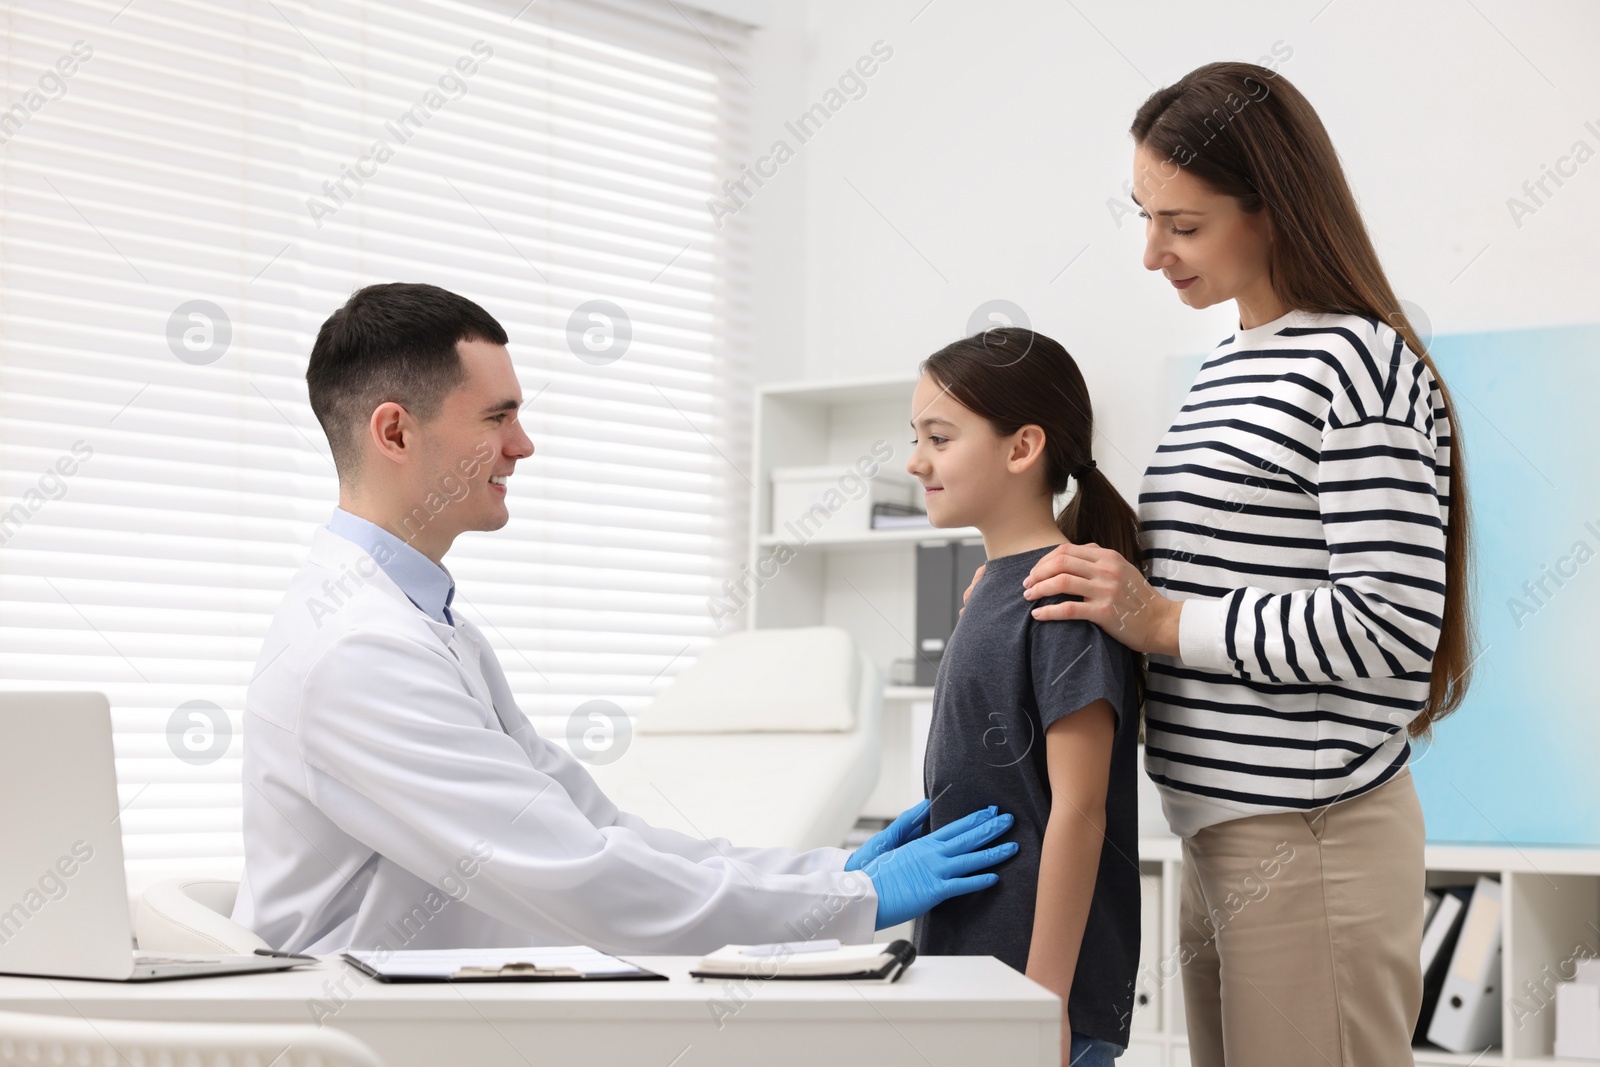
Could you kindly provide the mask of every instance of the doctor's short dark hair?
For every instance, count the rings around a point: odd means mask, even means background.
[[[340,478],[347,481],[358,473],[361,437],[376,406],[396,402],[422,422],[436,416],[446,396],[464,380],[464,373],[456,347],[458,341],[482,341],[503,345],[509,340],[503,327],[477,303],[437,286],[423,283],[387,283],[367,286],[355,292],[321,327],[311,353],[306,375],[310,404],[327,437]]]

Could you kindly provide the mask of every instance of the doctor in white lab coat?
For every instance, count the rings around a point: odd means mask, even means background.
[[[314,541],[267,634],[246,702],[243,783],[245,869],[233,916],[276,948],[317,954],[343,950],[586,944],[611,952],[698,954],[728,944],[832,937],[855,943],[955,895],[988,887],[1015,844],[992,844],[1011,824],[991,808],[932,833],[922,833],[924,803],[857,851],[737,847],[652,826],[612,805],[579,761],[537,734],[517,707],[494,653],[477,628],[451,606],[455,586],[441,559],[459,532],[500,529],[508,520],[506,478],[534,449],[518,420],[522,397],[499,324],[473,302],[429,285],[393,284],[361,289],[322,326],[306,373],[312,404],[328,436],[340,477],[340,506]]]

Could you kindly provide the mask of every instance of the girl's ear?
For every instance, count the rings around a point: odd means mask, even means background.
[[[1046,438],[1042,428],[1034,424],[1027,424],[1013,434],[1012,444],[1007,459],[1007,469],[1010,474],[1019,474],[1030,469],[1042,461],[1045,451]]]

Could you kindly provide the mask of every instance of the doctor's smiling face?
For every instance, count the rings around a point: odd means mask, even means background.
[[[523,396],[506,346],[477,339],[456,342],[464,380],[444,398],[432,419],[403,421],[380,405],[373,413],[373,433],[390,433],[411,421],[410,433],[415,434],[414,454],[401,468],[396,500],[411,504],[410,520],[401,522],[412,545],[437,562],[461,532],[498,530],[509,521],[508,482],[518,460],[531,456],[535,448],[518,420]],[[418,508],[427,514],[426,522],[419,522]],[[392,462],[396,454],[383,443]]]
[[[384,283],[360,289],[323,324],[311,354],[306,376],[311,404],[328,437],[339,476],[341,509],[382,527],[438,564],[462,531],[501,529],[509,520],[506,482],[518,461],[533,454],[533,446],[518,421],[522,398],[503,327],[478,304],[438,287],[419,283]]]

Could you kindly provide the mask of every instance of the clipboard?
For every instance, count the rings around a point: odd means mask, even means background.
[[[423,950],[390,953],[387,960],[365,959],[361,957],[378,955],[373,952],[343,952],[340,957],[368,976],[388,984],[444,982],[457,983],[509,981],[543,982],[668,980],[666,976],[582,946],[563,948]],[[548,960],[567,958],[567,963],[540,963],[541,955]],[[584,970],[583,962],[593,962],[596,969]]]

